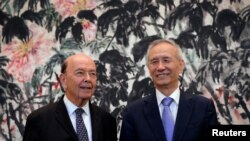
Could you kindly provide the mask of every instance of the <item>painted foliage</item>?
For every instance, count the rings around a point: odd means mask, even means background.
[[[250,0],[244,0],[138,0],[8,0],[0,2],[0,52],[0,138],[8,141],[21,140],[27,116],[32,111],[49,103],[57,101],[63,94],[58,77],[60,73],[60,65],[67,56],[76,52],[87,52],[95,58],[98,74],[98,86],[92,101],[115,116],[119,124],[121,120],[120,113],[126,105],[135,100],[145,96],[152,90],[153,86],[145,67],[144,57],[149,43],[157,38],[170,38],[176,41],[182,48],[186,64],[186,68],[180,79],[182,85],[182,89],[191,93],[205,96],[213,99],[218,113],[218,117],[221,124],[249,124],[250,118],[250,67],[250,19]],[[120,129],[120,123],[117,128]]]

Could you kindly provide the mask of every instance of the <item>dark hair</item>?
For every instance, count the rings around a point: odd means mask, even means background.
[[[65,73],[66,71],[67,66],[68,64],[66,60],[64,60],[61,66],[61,73]]]

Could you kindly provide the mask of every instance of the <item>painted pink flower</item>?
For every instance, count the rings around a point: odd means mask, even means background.
[[[81,10],[93,9],[96,5],[96,4],[95,0],[54,0],[54,3],[56,11],[58,11],[60,15],[64,18],[70,16],[74,16]]]
[[[52,52],[51,49],[56,46],[56,42],[53,35],[49,34],[45,29],[33,23],[29,22],[27,22],[27,24],[30,30],[31,35],[29,41],[25,43],[16,38],[13,38],[12,42],[8,44],[4,44],[2,47],[2,54],[9,57],[10,61],[7,67],[7,71],[15,77],[18,81],[23,82],[27,82],[31,80],[33,74],[35,69],[43,64],[48,59]]]
[[[10,128],[11,133],[15,133],[16,131],[16,125],[11,125]]]
[[[83,20],[82,23],[83,30],[82,33],[83,31],[85,41],[88,42],[95,40],[96,38],[97,27],[96,24],[93,23],[87,20]]]
[[[228,104],[232,107],[233,107],[237,104],[236,101],[235,97],[231,95],[228,97]]]

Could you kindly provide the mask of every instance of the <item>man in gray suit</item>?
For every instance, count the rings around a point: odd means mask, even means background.
[[[90,99],[95,91],[97,79],[96,70],[96,66],[93,60],[85,54],[79,53],[68,57],[64,62],[62,66],[61,71],[60,80],[65,91],[65,96],[62,97],[58,102],[50,104],[46,106],[34,111],[28,116],[23,137],[23,141],[78,141],[77,128],[76,114],[75,110],[79,108],[80,109],[84,110],[84,113],[80,115],[84,122],[86,136],[84,137],[89,141],[117,141],[117,133],[116,120],[111,114],[92,104],[91,105]]]
[[[217,117],[215,108],[213,101],[202,96],[186,93],[179,88],[180,84],[178,79],[184,68],[184,63],[179,46],[170,40],[159,39],[151,43],[149,46],[146,57],[147,66],[156,90],[147,96],[128,105],[124,110],[122,114],[123,117],[120,135],[120,141],[203,141],[208,139],[208,135],[207,135],[209,127],[213,125],[218,125]],[[171,104],[168,105],[173,124],[172,128],[168,128],[168,125],[164,123],[166,116],[163,116],[165,105],[161,102],[166,98],[171,99]],[[171,135],[169,140],[166,138],[171,133]],[[169,129],[173,129],[169,134]]]

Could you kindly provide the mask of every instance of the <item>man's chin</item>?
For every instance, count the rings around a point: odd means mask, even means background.
[[[158,81],[154,83],[156,84],[154,85],[156,85],[160,87],[164,87],[169,85],[169,83],[165,81]]]
[[[88,99],[92,97],[92,92],[82,92],[79,94],[79,98]]]
[[[158,76],[157,80],[156,78],[154,82],[158,84],[168,84],[170,81],[169,77],[159,78]]]

